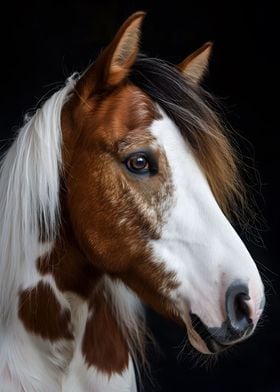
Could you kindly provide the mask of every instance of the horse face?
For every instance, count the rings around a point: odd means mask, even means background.
[[[73,150],[67,171],[67,199],[72,226],[79,245],[88,259],[99,271],[121,279],[152,307],[165,315],[185,324],[192,346],[205,353],[214,352],[243,339],[251,334],[261,314],[264,303],[263,286],[255,265],[244,245],[224,215],[213,194],[205,174],[189,141],[182,136],[182,132],[160,107],[138,88],[126,79],[137,52],[138,32],[142,16],[136,15],[122,27],[112,44],[102,53],[101,57],[78,83],[77,94],[65,107],[63,121],[64,134],[72,135],[79,129],[72,146]],[[208,47],[183,63],[183,69],[189,69],[192,82],[197,82],[204,68],[203,62],[207,56]]]
[[[250,335],[253,331],[262,312],[264,305],[263,285],[254,262],[243,243],[221,210],[215,199],[203,172],[197,162],[189,145],[183,138],[180,131],[166,115],[162,112],[162,118],[154,121],[151,127],[151,132],[164,152],[171,172],[172,194],[173,202],[166,213],[159,240],[151,240],[151,247],[153,251],[153,258],[163,263],[166,271],[173,272],[178,286],[169,291],[169,297],[187,326],[190,340],[193,346],[203,352],[216,352]]]

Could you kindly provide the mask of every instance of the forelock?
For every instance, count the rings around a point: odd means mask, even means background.
[[[195,157],[202,168],[206,176],[213,193],[223,212],[229,217],[233,215],[239,216],[240,208],[244,203],[244,191],[238,168],[238,161],[234,150],[230,143],[225,130],[214,109],[214,101],[210,94],[199,85],[195,84],[180,73],[177,68],[161,60],[140,55],[137,59],[130,75],[130,81],[137,86],[162,108],[179,129],[185,139],[189,142]]]

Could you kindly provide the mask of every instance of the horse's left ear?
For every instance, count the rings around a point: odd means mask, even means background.
[[[81,96],[85,99],[89,98],[93,94],[117,85],[125,79],[129,73],[130,69],[135,61],[139,50],[139,44],[142,22],[146,12],[138,11],[131,15],[123,24],[111,42],[101,53],[96,60],[82,76],[77,85],[76,88]]]
[[[197,84],[201,81],[208,67],[209,61],[211,55],[213,44],[210,42],[208,42],[191,54],[177,66],[180,71],[193,82]]]

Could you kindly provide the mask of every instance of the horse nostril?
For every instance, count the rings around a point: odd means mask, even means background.
[[[247,304],[245,301],[250,299],[250,298],[247,294],[241,293],[239,295],[238,293],[234,299],[234,306],[235,316],[238,321],[242,320],[245,317],[243,316],[249,317],[249,309]]]
[[[251,330],[252,326],[252,321],[250,317],[250,311],[247,302],[250,298],[248,294],[248,288],[246,284],[240,283],[234,283],[228,288],[226,295],[226,310],[228,318],[228,329],[231,335],[231,339],[242,337]]]

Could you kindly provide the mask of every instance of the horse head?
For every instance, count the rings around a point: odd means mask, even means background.
[[[63,156],[65,175],[64,201],[66,214],[76,247],[100,276],[107,275],[124,283],[156,311],[186,326],[191,344],[202,353],[217,352],[250,336],[255,328],[264,306],[264,290],[256,265],[230,221],[231,212],[235,213],[242,198],[242,188],[234,152],[216,115],[207,103],[207,95],[200,84],[208,65],[212,44],[208,43],[188,57],[176,67],[139,55],[140,29],[144,14],[139,12],[132,15],[122,26],[112,41],[79,79],[70,98],[62,110],[62,130],[64,143]]]

